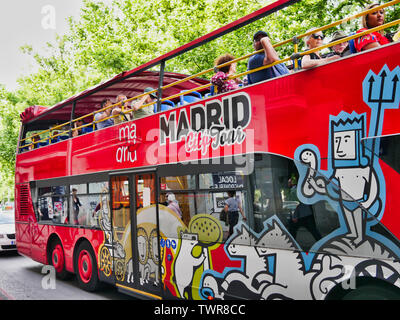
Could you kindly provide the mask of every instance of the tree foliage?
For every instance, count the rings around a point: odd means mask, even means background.
[[[1,115],[0,138],[0,161],[3,184],[11,188],[13,181],[15,154],[19,125],[19,113],[31,105],[43,105],[50,106],[72,95],[84,90],[121,72],[132,69],[142,64],[267,5],[271,1],[265,0],[233,0],[225,2],[214,0],[115,0],[109,5],[97,0],[84,0],[79,19],[69,18],[69,31],[47,44],[47,55],[40,55],[28,44],[21,48],[25,53],[33,57],[38,68],[36,72],[23,76],[18,80],[19,88],[14,92],[8,92],[0,86],[0,111]],[[302,0],[296,4],[217,39],[167,62],[167,71],[172,71],[193,74],[212,67],[216,57],[222,53],[229,52],[238,57],[246,54],[252,51],[252,36],[254,32],[261,29],[267,31],[274,43],[300,34],[312,27],[321,26],[359,12],[367,5],[367,0]],[[357,30],[359,26],[359,19],[339,27],[349,32]],[[400,15],[399,8],[387,10],[387,21]],[[292,45],[278,49],[281,57],[292,54]],[[238,66],[239,71],[245,71],[247,61],[241,61]],[[328,36],[336,30],[327,31]]]

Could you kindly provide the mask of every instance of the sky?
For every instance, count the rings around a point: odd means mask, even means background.
[[[1,0],[0,5],[0,41],[1,45],[0,54],[0,84],[4,84],[8,90],[14,90],[18,87],[16,79],[24,74],[29,74],[33,69],[33,59],[27,55],[21,52],[20,47],[27,44],[32,46],[34,50],[43,53],[47,42],[52,42],[55,38],[56,34],[65,34],[68,30],[67,16],[78,17],[83,0]]]

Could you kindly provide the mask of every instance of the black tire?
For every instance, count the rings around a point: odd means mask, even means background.
[[[57,239],[52,241],[49,248],[48,257],[49,264],[53,266],[55,269],[56,273],[56,277],[61,280],[66,280],[70,278],[72,274],[68,272],[65,267],[65,255],[64,250],[61,243],[59,239]]]
[[[100,281],[98,275],[98,270],[97,263],[95,255],[91,246],[88,242],[84,241],[79,246],[76,252],[74,262],[74,266],[77,279],[79,287],[86,291],[91,292],[97,291],[100,287]]]
[[[363,285],[351,291],[343,296],[342,300],[399,300],[400,296],[399,289],[387,286],[371,285]]]

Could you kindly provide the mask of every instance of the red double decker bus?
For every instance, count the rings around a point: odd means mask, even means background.
[[[23,112],[16,165],[16,236],[18,252],[41,263],[53,265],[60,279],[75,274],[81,287],[92,292],[101,282],[113,283],[123,292],[151,299],[327,299],[376,297],[398,298],[400,283],[400,225],[397,218],[399,178],[398,150],[400,114],[399,61],[400,43],[392,43],[364,52],[354,54],[308,70],[300,70],[224,93],[212,92],[209,80],[199,77],[166,72],[164,67],[167,60],[283,7],[293,2],[281,0],[269,6],[139,67],[48,108],[33,106]],[[98,109],[104,99],[124,95],[130,101],[146,98],[149,93],[157,93],[158,98],[141,106],[152,110],[154,114],[131,120],[132,111],[119,103]],[[121,111],[98,121],[95,114],[120,107]],[[100,129],[98,124],[108,119],[114,120],[113,125]],[[310,52],[303,52],[274,64],[296,59]],[[400,23],[396,21],[380,27],[384,28]],[[342,40],[354,40],[356,34]]]

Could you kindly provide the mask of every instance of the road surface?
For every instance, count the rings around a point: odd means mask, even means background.
[[[115,287],[109,286],[105,286],[100,292],[92,293],[86,292],[78,287],[75,277],[65,281],[59,280],[52,281],[49,276],[50,273],[43,270],[43,265],[36,262],[28,258],[19,255],[13,252],[0,252],[0,300],[122,300],[133,299],[129,296],[119,293]]]

